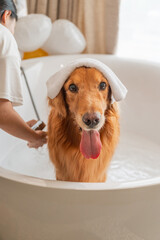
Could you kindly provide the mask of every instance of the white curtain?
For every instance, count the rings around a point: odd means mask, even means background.
[[[27,10],[27,4],[26,0],[16,0],[13,2],[15,2],[17,9],[17,11],[18,17],[22,17],[27,15],[28,11]]]

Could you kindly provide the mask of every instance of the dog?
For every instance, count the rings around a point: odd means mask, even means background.
[[[119,139],[120,130],[119,123],[119,114],[117,102],[112,103],[112,94],[111,89],[107,80],[100,71],[92,67],[77,67],[71,74],[64,84],[63,87],[59,93],[54,99],[48,98],[49,105],[51,108],[48,120],[48,149],[50,158],[55,167],[57,180],[65,181],[84,182],[106,182],[107,170]]]

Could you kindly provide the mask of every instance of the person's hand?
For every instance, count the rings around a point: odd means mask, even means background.
[[[43,131],[38,130],[33,132],[35,132],[35,134],[34,139],[27,144],[29,148],[37,148],[41,147],[45,144],[47,143],[47,133]]]
[[[33,136],[32,140],[29,141],[27,145],[28,145],[29,148],[37,148],[41,147],[45,144],[47,143],[47,133],[43,131],[39,130],[37,130],[33,132]],[[37,121],[33,119],[33,120],[28,121],[27,124],[30,128],[31,127],[37,123]]]

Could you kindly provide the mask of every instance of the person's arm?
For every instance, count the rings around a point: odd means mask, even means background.
[[[8,133],[14,136],[22,139],[28,141],[28,146],[30,147],[37,148],[41,146],[43,146],[43,144],[47,142],[46,133],[47,132],[40,131],[36,131],[32,130],[26,122],[21,118],[17,112],[13,109],[12,104],[10,101],[4,99],[0,99],[0,128],[7,132]]]

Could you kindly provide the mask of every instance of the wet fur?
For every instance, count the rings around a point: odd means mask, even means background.
[[[105,111],[104,115],[106,120],[103,126],[100,130],[100,136],[102,144],[102,147],[100,155],[97,159],[85,159],[85,158],[80,151],[80,147],[81,133],[77,124],[75,118],[74,114],[68,109],[70,109],[66,102],[66,98],[64,88],[63,88],[59,94],[55,99],[49,99],[49,104],[51,107],[51,109],[48,121],[48,146],[50,158],[54,165],[56,170],[56,179],[65,181],[86,182],[106,182],[106,172],[119,138],[119,117],[117,103],[111,104],[111,98],[108,91],[107,103],[108,107]]]

